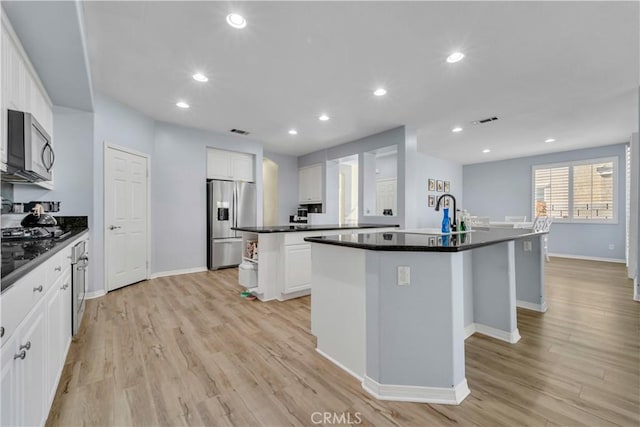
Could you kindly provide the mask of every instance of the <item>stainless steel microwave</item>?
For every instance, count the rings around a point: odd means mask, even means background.
[[[7,134],[7,173],[3,175],[2,180],[8,182],[31,182],[50,181],[52,177],[52,171],[55,161],[55,154],[51,142],[51,137],[38,122],[32,114],[8,109]]]

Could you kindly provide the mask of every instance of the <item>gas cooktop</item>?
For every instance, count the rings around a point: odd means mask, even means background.
[[[60,237],[65,232],[58,226],[53,226],[49,227],[24,227],[6,228],[2,229],[2,241],[24,241],[46,239]]]

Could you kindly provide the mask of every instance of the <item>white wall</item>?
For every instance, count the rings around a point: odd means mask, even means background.
[[[206,148],[210,147],[255,154],[257,201],[257,224],[262,225],[262,144],[244,137],[204,131],[162,122],[156,122],[155,144],[151,164],[151,173],[152,241],[153,253],[151,265],[152,273],[194,268],[206,267]]]
[[[463,166],[459,163],[436,158],[420,152],[416,156],[417,168],[416,172],[417,178],[417,190],[415,193],[416,211],[417,215],[416,222],[416,226],[420,228],[428,228],[435,227],[440,228],[443,216],[443,210],[435,211],[435,207],[428,207],[428,195],[435,195],[436,199],[444,193],[440,192],[432,192],[428,191],[428,179],[433,179],[446,181],[450,181],[450,189],[449,193],[455,197],[457,202],[457,209],[463,209],[464,207],[462,187],[463,189]],[[453,205],[448,213],[453,220]]]
[[[324,223],[338,224],[338,166],[335,160],[357,154],[359,159],[358,169],[359,173],[359,186],[358,190],[359,198],[359,223],[397,224],[409,227],[415,222],[413,193],[415,176],[412,163],[417,151],[417,143],[414,131],[407,129],[404,125],[396,128],[366,137],[331,148],[317,151],[298,158],[298,168],[314,164],[321,164],[323,169],[323,191],[325,203],[324,209],[326,213]],[[364,185],[365,164],[364,159],[364,153],[395,144],[398,148],[398,211],[397,216],[364,216],[364,199],[366,195]]]
[[[614,145],[535,156],[464,166],[464,195],[466,206],[473,215],[488,216],[493,220],[504,220],[504,215],[525,215],[530,219],[532,214],[532,166],[536,165],[610,157],[614,156],[618,157],[618,174],[617,178],[618,190],[618,224],[553,223],[549,237],[549,252],[557,254],[624,260],[625,252],[625,144]],[[614,244],[614,250],[609,249],[610,244]]]
[[[97,93],[95,105],[95,130],[93,152],[93,217],[89,220],[92,231],[92,276],[89,292],[104,290],[104,242],[103,167],[105,142],[148,154],[150,158],[151,184],[151,273],[206,267],[206,148],[210,147],[256,154],[256,171],[258,199],[258,225],[262,220],[262,146],[259,142],[239,136],[204,131],[163,122],[157,122],[137,111],[102,94]]]
[[[92,164],[94,121],[94,114],[62,107],[54,107],[54,123],[52,139],[56,155],[56,161],[54,168],[55,189],[51,191],[32,185],[15,184],[14,189],[14,202],[28,202],[34,200],[44,200],[61,201],[59,216],[92,216],[93,210],[93,187]]]
[[[90,250],[93,256],[90,270],[89,293],[98,292],[105,289],[104,276],[105,272],[104,253],[104,205],[103,201],[104,193],[104,152],[105,142],[128,148],[151,155],[153,151],[155,128],[155,121],[136,110],[99,93],[95,93],[94,102],[94,112],[95,116],[93,154],[93,215],[89,220],[91,231],[91,245]],[[153,215],[151,221],[153,226]]]
[[[294,156],[284,155],[268,152],[264,152],[264,157],[268,158],[273,161],[278,165],[278,171],[279,175],[278,182],[278,222],[283,225],[289,223],[289,216],[297,214],[298,200],[298,159]]]

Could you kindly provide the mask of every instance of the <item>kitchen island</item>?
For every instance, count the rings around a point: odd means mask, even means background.
[[[431,234],[421,231],[350,234],[335,236],[310,237],[305,240],[311,243],[313,293],[311,304],[312,333],[317,337],[317,351],[360,380],[364,389],[379,399],[451,404],[459,404],[469,393],[465,373],[464,339],[476,332],[515,344],[520,338],[516,318],[516,305],[534,308],[544,306],[544,265],[541,240],[545,234],[524,229],[484,228],[461,234]]]
[[[307,237],[359,232],[365,230],[371,233],[396,230],[396,226],[376,224],[358,224],[342,225],[333,224],[329,225],[294,225],[251,227],[237,227],[233,230],[242,231],[243,261],[239,268],[239,278],[240,284],[250,290],[262,301],[267,301],[276,299],[281,301],[307,295],[311,292],[312,279],[311,274],[311,245],[303,240]]]

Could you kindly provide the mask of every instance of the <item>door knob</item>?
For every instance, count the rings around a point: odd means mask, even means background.
[[[123,227],[119,226],[116,226],[112,225],[108,228],[111,230],[119,229]]]

